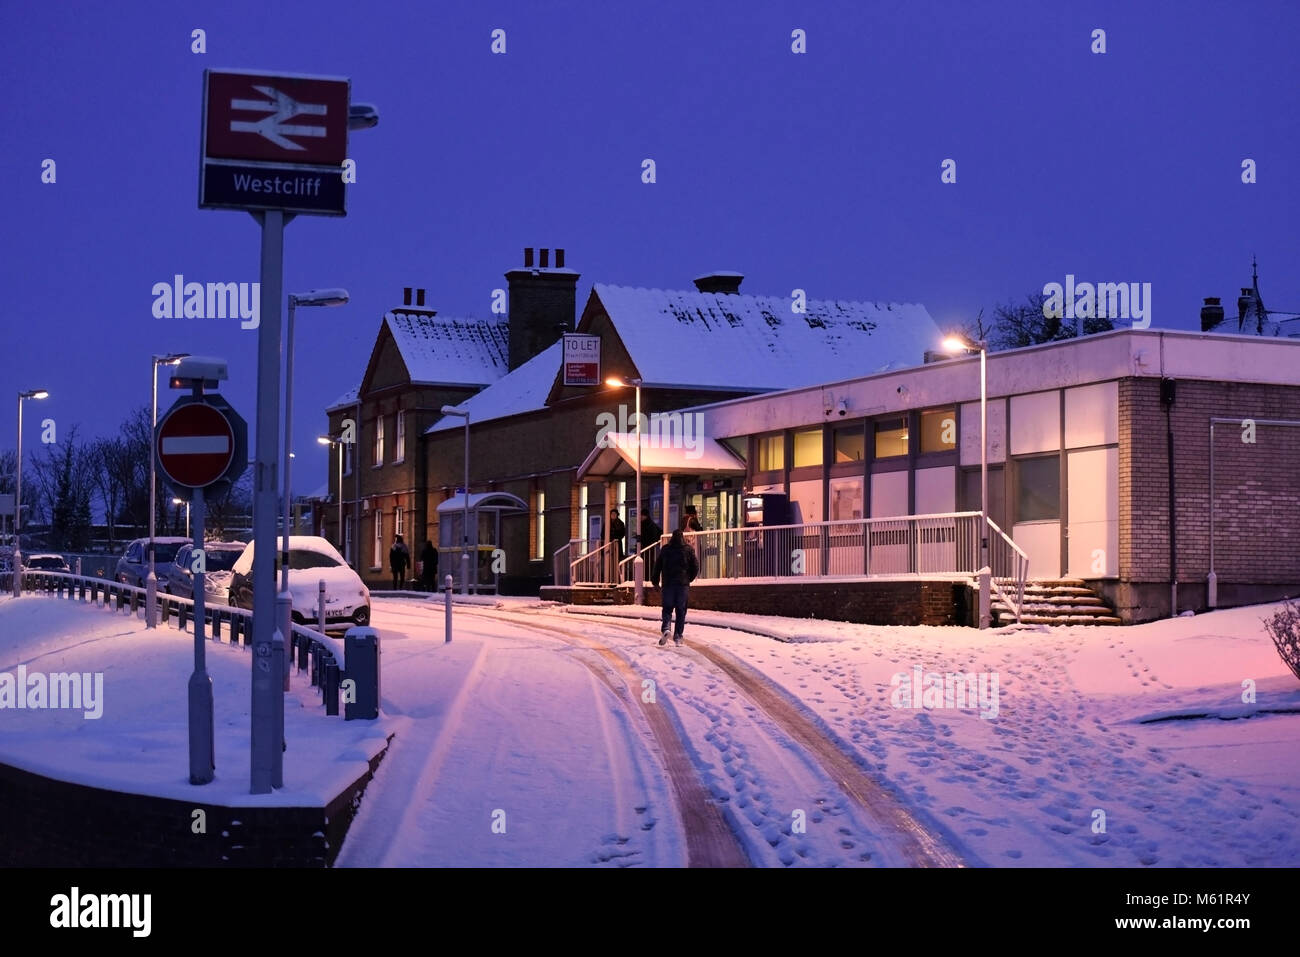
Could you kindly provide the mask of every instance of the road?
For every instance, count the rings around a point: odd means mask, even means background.
[[[444,644],[442,606],[414,599],[376,600],[373,619],[383,646],[382,705],[398,724],[398,734],[363,802],[338,862],[342,866],[516,865],[691,866],[961,866],[961,860],[810,718],[808,712],[752,667],[727,654],[713,639],[727,631],[693,626],[685,648],[659,647],[653,623],[566,614],[541,606],[457,606],[455,641]]]

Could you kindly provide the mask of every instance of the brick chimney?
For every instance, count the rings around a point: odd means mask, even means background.
[[[1203,332],[1211,331],[1224,321],[1225,313],[1219,297],[1205,297],[1204,304],[1201,309],[1201,328]]]
[[[579,274],[564,267],[564,249],[555,249],[555,266],[549,266],[551,249],[547,248],[538,249],[537,265],[534,267],[534,249],[529,247],[524,249],[524,266],[506,271],[509,297],[509,369],[513,370],[549,347],[566,331],[572,331],[576,317],[576,292]]]
[[[729,271],[717,271],[696,277],[693,281],[699,292],[704,293],[727,294],[738,294],[740,285],[744,278],[741,273]]]

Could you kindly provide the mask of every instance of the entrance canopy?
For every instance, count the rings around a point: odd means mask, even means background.
[[[641,471],[643,475],[696,475],[745,476],[746,465],[723,445],[712,438],[698,435],[692,438],[690,447],[670,447],[660,444],[652,433],[641,437]],[[578,471],[577,481],[620,479],[635,476],[637,467],[637,433],[611,433],[588,454]]]
[[[499,491],[493,492],[469,494],[468,507],[471,512],[489,509],[511,511],[528,509],[527,503],[515,495]],[[436,512],[440,515],[463,512],[466,506],[465,494],[459,494],[437,505]]]

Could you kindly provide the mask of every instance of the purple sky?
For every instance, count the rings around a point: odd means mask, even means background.
[[[353,304],[298,313],[295,488],[308,492],[325,479],[324,406],[359,378],[383,312],[401,301],[402,286],[423,286],[440,314],[485,316],[506,269],[521,264],[523,246],[563,247],[580,280],[580,306],[594,281],[678,288],[713,268],[743,271],[745,292],[924,303],[941,326],[1064,279],[1153,283],[1153,327],[1197,328],[1201,296],[1222,295],[1230,315],[1255,253],[1267,306],[1300,312],[1300,137],[1297,133],[1300,5],[1292,3],[754,3],[408,3],[216,4],[61,4],[8,0],[0,40],[4,330],[0,447],[13,447],[15,390],[44,387],[53,395],[27,412],[94,435],[112,432],[129,408],[148,401],[149,354],[174,350],[227,357],[232,372],[222,391],[252,423],[256,334],[232,320],[154,319],[151,286],[180,272],[191,281],[257,281],[259,231],[248,214],[196,208],[202,70],[207,67],[350,76],[354,99],[379,106],[380,126],[352,134],[350,153],[359,166],[346,218],[300,217],[286,230],[285,291],[344,285]],[[957,160],[957,185],[940,184],[940,162]],[[507,30],[507,54],[490,54],[490,32]],[[207,31],[207,55],[190,53],[192,29]],[[1242,185],[1241,161],[1257,161],[1259,183]],[[790,31],[807,30],[807,54],[791,53]],[[1091,30],[1106,29],[1107,53],[1090,53]],[[656,160],[658,183],[640,182],[641,160]],[[57,184],[41,184],[43,159],[57,161]]]

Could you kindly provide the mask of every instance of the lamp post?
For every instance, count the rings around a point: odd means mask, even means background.
[[[173,498],[172,503],[177,506],[184,504],[186,508],[186,538],[190,537],[190,502],[179,498]]]
[[[468,595],[468,587],[470,563],[468,545],[469,505],[469,438],[470,418],[468,410],[459,410],[452,406],[444,405],[440,411],[445,415],[460,417],[464,417],[464,500],[462,550],[462,595]]]
[[[17,415],[17,443],[15,491],[14,540],[12,560],[12,592],[14,597],[21,596],[21,540],[20,536],[21,522],[21,514],[22,441],[23,401],[29,399],[43,399],[48,397],[48,391],[41,389],[18,392]]]
[[[944,349],[952,353],[978,351],[980,358],[980,439],[981,485],[980,564],[982,568],[987,567],[989,559],[988,516],[987,443],[987,387],[986,366],[987,340],[974,341],[955,334],[946,338],[942,344]],[[989,622],[983,608],[988,603],[982,603],[980,621],[980,628],[988,628]]]
[[[612,387],[619,388],[631,385],[635,387],[637,442],[636,490],[637,516],[633,528],[634,554],[633,564],[634,584],[634,600],[637,605],[643,604],[644,596],[644,561],[641,555],[640,525],[643,519],[641,512],[642,507],[642,466],[641,462],[642,434],[641,395],[642,378],[623,379],[618,377],[611,377],[606,380],[606,384]]]
[[[157,430],[157,372],[159,365],[176,365],[183,359],[189,357],[189,353],[174,353],[165,355],[155,355],[151,357],[152,429],[149,440],[150,450],[149,521],[149,570],[145,581],[146,591],[146,628],[156,628],[157,608],[156,596],[157,584],[154,550],[156,497],[156,441],[155,434]]]
[[[301,294],[289,294],[288,299],[286,347],[284,441],[282,459],[283,481],[283,517],[281,563],[280,599],[284,604],[286,618],[282,623],[282,632],[286,642],[291,642],[292,610],[288,584],[290,524],[291,509],[292,411],[295,311],[298,306],[334,306],[346,304],[350,296],[345,289],[311,290]],[[286,663],[285,680],[287,685],[289,671]],[[319,627],[324,630],[325,622],[318,622]]]
[[[340,554],[344,552],[342,490],[344,445],[341,441],[342,432],[338,437],[332,436],[319,436],[317,442],[326,446],[338,446],[338,471],[337,524],[336,538]],[[345,561],[349,557],[344,555]]]

